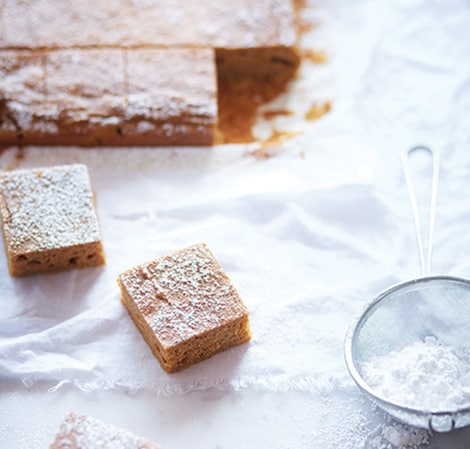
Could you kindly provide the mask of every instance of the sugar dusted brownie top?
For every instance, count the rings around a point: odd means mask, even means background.
[[[74,1],[70,0],[6,0],[0,18],[0,48],[34,48],[107,47],[111,46],[140,48],[148,46],[167,47],[234,48],[246,48],[284,46],[291,46],[296,43],[297,37],[294,24],[295,16],[292,0],[243,0],[215,2],[211,0],[188,1],[184,0],[111,0],[100,2],[89,0]]]
[[[210,49],[167,49],[160,51],[143,49],[126,52],[127,108],[128,118],[138,117],[142,120],[146,119],[156,122],[187,124],[206,126],[213,126],[217,112],[216,86],[217,82],[214,61],[214,52]]]
[[[106,48],[102,49],[73,49],[37,52],[15,51],[0,51],[0,142],[7,145],[21,144],[132,145],[175,144],[212,144],[217,118],[217,85],[213,49],[138,49],[131,50]]]
[[[0,173],[0,210],[3,223],[5,241],[9,251],[15,254],[19,254],[37,251],[43,251],[100,241],[101,238],[87,169],[85,165],[74,164],[53,167],[12,171]]]
[[[248,313],[238,294],[220,265],[205,244],[197,244],[178,251],[171,255],[162,257],[156,260],[129,270],[120,275],[119,280],[157,336],[162,346],[169,347],[223,325]]]
[[[50,449],[160,449],[160,446],[143,438],[134,435],[127,431],[108,424],[87,415],[70,412],[63,421],[55,440],[50,447]]]

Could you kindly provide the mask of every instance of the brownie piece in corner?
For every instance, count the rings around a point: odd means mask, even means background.
[[[91,184],[87,167],[81,164],[71,164],[42,168],[26,169],[0,173],[0,215],[9,269],[11,276],[24,276],[38,273],[59,271],[77,268],[95,267],[105,263],[105,258]]]

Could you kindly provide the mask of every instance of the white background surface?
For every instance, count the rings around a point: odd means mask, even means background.
[[[103,268],[16,280],[8,277],[5,256],[0,255],[0,448],[48,448],[66,411],[75,408],[159,442],[163,448],[293,448],[392,449],[397,447],[466,448],[470,445],[469,429],[445,435],[432,435],[394,423],[364,400],[348,375],[342,357],[343,338],[350,320],[377,292],[394,283],[419,275],[412,220],[398,153],[416,144],[428,144],[442,153],[433,271],[470,278],[470,155],[470,7],[467,1],[335,1],[312,4],[306,14],[319,25],[305,37],[304,45],[327,51],[328,64],[304,66],[289,95],[281,97],[271,108],[292,107],[297,114],[257,125],[259,136],[268,136],[271,128],[304,131],[264,160],[252,156],[253,146],[179,149],[26,149],[24,159],[16,159],[17,149],[6,150],[0,157],[1,168],[35,167],[60,163],[82,162],[88,165],[96,192],[108,264]],[[122,270],[190,243],[206,241],[236,285],[251,313],[254,340],[249,344],[225,353],[174,377],[163,374],[121,307],[115,278]],[[318,122],[305,122],[302,114],[315,102],[331,100],[333,111]]]

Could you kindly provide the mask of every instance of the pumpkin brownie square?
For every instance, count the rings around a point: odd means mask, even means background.
[[[46,122],[54,124],[55,131],[50,133],[42,139],[36,139],[27,143],[42,144],[101,145],[112,144],[120,139],[120,129],[126,105],[126,101],[124,51],[119,49],[94,50],[74,49],[68,49],[51,52],[45,52],[47,75],[47,102],[44,111],[44,118]]]
[[[126,145],[210,145],[214,143],[217,120],[217,81],[214,50],[210,49],[131,49],[125,51],[126,65],[127,101],[121,139]]]
[[[118,278],[122,296],[122,300],[138,329],[165,371],[171,373],[181,370],[233,346],[249,341],[251,337],[249,326],[249,314],[238,293],[218,262],[205,244],[196,244],[124,272]]]
[[[105,259],[90,180],[86,166],[81,164],[74,164],[42,168],[18,170],[0,173],[0,214],[9,269],[11,276],[23,276],[44,272],[53,272],[75,268],[95,267],[105,263]]]
[[[49,449],[151,449],[160,449],[160,446],[144,438],[135,435],[128,431],[103,422],[90,416],[72,411],[65,417],[53,442]]]

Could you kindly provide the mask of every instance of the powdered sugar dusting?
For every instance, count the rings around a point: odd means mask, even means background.
[[[294,25],[294,9],[291,0],[238,0],[234,2],[213,2],[208,0],[193,2],[182,0],[163,1],[159,0],[141,0],[106,2],[97,3],[90,0],[78,2],[59,0],[32,2],[25,0],[12,0],[7,2],[4,11],[5,19],[4,38],[0,45],[4,48],[49,48],[111,46],[128,47],[163,46],[210,48],[250,48],[264,46],[290,46],[295,44],[297,38]]]
[[[15,136],[27,143],[34,138],[34,132],[60,139],[60,136],[93,134],[105,127],[109,130],[101,132],[101,139],[111,138],[118,142],[121,135],[145,134],[159,138],[192,133],[194,139],[203,139],[212,133],[217,114],[216,79],[213,50],[207,49],[165,49],[127,50],[116,49],[74,49],[47,51],[37,54],[25,52],[0,51],[0,124],[1,130]]]
[[[44,100],[44,71],[42,57],[35,57],[21,58],[21,54],[17,55],[7,52],[0,55],[0,74],[2,75],[0,79],[0,91],[5,95],[11,96],[13,98],[27,89],[29,93],[29,97],[36,102]],[[23,65],[13,63],[22,59]]]
[[[65,418],[62,424],[59,432],[52,446],[52,449],[160,449],[158,445],[152,442],[136,436],[127,431],[108,424],[86,415],[70,412]]]
[[[424,429],[412,428],[400,423],[392,421],[388,421],[378,425],[375,429],[371,429],[366,426],[361,430],[355,428],[355,433],[358,441],[352,441],[347,446],[343,446],[343,449],[417,449],[427,447],[430,439],[430,432]],[[362,433],[362,439],[360,436]]]
[[[97,3],[90,0],[78,2],[51,0],[33,3],[22,0],[12,0],[5,3],[4,12],[5,17],[4,38],[0,40],[0,76],[4,60],[19,49],[30,50],[30,61],[0,79],[0,93],[4,98],[9,117],[2,128],[7,144],[71,144],[95,145],[169,144],[213,144],[217,115],[217,85],[214,60],[214,49],[293,48],[297,42],[294,7],[291,0],[239,0],[235,2],[201,2],[140,0]],[[164,127],[169,121],[177,124]],[[148,122],[153,128],[140,124]]]
[[[172,346],[182,341],[224,324],[247,313],[246,309],[230,281],[205,244],[197,244],[123,273],[120,277],[121,282],[164,346]]]
[[[125,112],[126,120],[138,118],[158,127],[174,121],[178,124],[197,125],[214,125],[217,112],[216,87],[216,78],[213,49],[171,49],[159,50],[126,50],[127,102]]]
[[[79,164],[43,168],[5,172],[0,176],[1,200],[1,212],[7,246],[15,255],[34,251],[42,251],[100,241],[101,238],[93,202],[93,196],[86,166]]]
[[[380,447],[376,443],[375,447],[379,447],[384,449],[401,448],[415,448],[420,446],[429,442],[429,432],[423,429],[416,429],[412,430],[402,425],[394,424],[396,425],[382,425],[381,430],[381,436],[385,443],[381,443]]]
[[[427,337],[422,341],[417,341],[399,350],[391,352],[383,356],[379,356],[364,364],[361,368],[364,379],[381,396],[402,405],[430,410],[451,410],[470,405],[470,356],[459,348],[440,344],[435,337]]]

